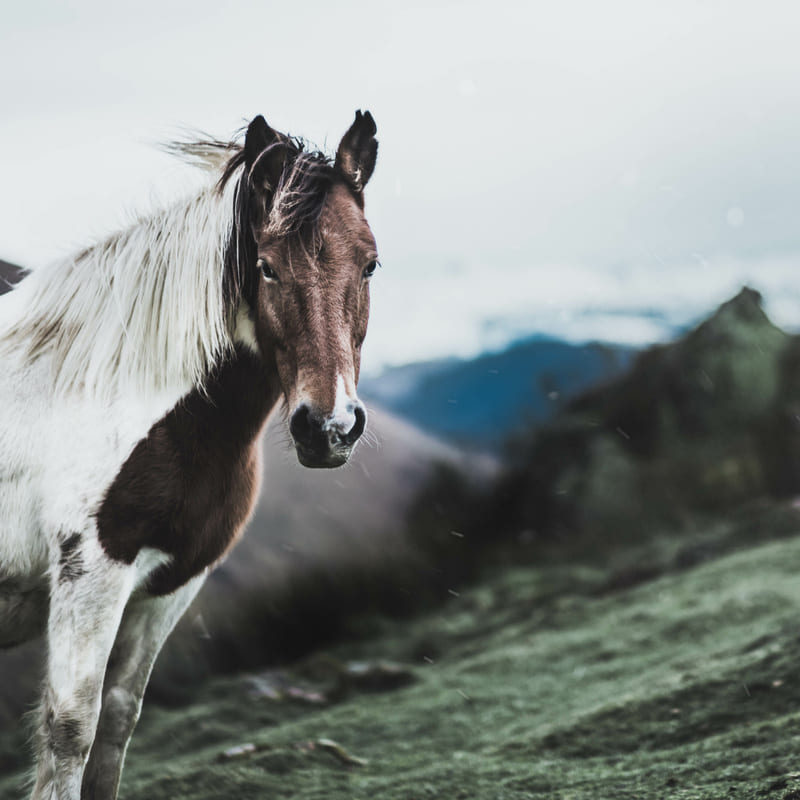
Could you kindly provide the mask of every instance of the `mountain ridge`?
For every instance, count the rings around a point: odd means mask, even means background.
[[[406,365],[384,371],[379,377],[363,379],[361,389],[366,400],[378,402],[384,407],[428,432],[464,447],[482,450],[497,451],[520,430],[549,420],[573,397],[592,386],[618,376],[630,363],[637,350],[631,347],[594,342],[576,345],[552,337],[537,335],[518,340],[503,350],[485,353],[472,359],[445,359]]]

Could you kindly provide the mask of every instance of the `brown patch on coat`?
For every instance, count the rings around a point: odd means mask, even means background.
[[[78,717],[66,714],[55,716],[51,710],[48,719],[48,728],[49,746],[57,759],[83,758],[87,755],[90,744],[90,738],[87,723]]]
[[[73,533],[61,542],[60,547],[59,570],[58,580],[62,583],[75,581],[86,573],[85,566],[79,548],[82,538],[80,533]]]
[[[158,422],[132,452],[109,489],[97,515],[100,542],[110,558],[130,565],[143,547],[155,548],[171,556],[171,561],[154,571],[148,589],[154,595],[168,594],[220,559],[236,540],[250,514],[258,489],[258,437],[264,422],[280,395],[273,371],[267,369],[256,355],[239,348],[234,357],[218,367],[209,379],[205,393],[195,390]]]

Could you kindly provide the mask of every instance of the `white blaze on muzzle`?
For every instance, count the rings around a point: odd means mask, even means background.
[[[354,428],[357,422],[356,409],[363,407],[357,397],[351,397],[347,390],[345,382],[342,376],[338,374],[333,412],[326,419],[323,424],[323,430],[341,434],[346,434]]]

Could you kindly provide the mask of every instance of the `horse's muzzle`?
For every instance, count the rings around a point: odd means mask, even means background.
[[[289,427],[300,463],[309,468],[333,468],[343,465],[348,459],[356,443],[366,429],[366,410],[359,400],[349,404],[346,413],[333,416],[324,416],[305,403],[301,404],[291,416]]]

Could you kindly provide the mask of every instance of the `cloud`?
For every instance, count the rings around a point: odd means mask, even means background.
[[[600,341],[641,346],[668,340],[689,325],[695,324],[747,284],[764,294],[765,309],[775,323],[791,331],[800,331],[800,284],[797,280],[800,253],[752,260],[695,258],[681,263],[664,264],[657,275],[650,265],[604,269],[589,265],[565,264],[534,268],[518,267],[504,270],[501,277],[479,266],[428,270],[423,281],[396,279],[384,294],[380,274],[373,283],[373,306],[371,327],[364,355],[365,371],[375,373],[386,365],[451,356],[470,357],[489,349],[498,349],[521,337],[539,333],[573,342]]]

